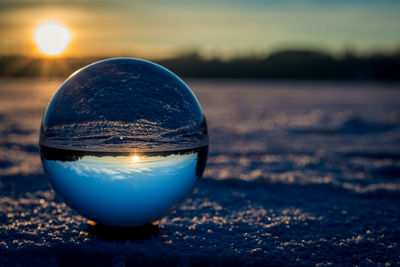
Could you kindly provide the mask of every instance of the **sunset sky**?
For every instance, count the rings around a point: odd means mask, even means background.
[[[71,33],[71,41],[64,53],[65,56],[129,55],[154,58],[165,57],[191,51],[198,51],[205,56],[232,57],[242,55],[267,53],[284,48],[316,48],[338,53],[346,49],[352,49],[361,53],[366,53],[377,50],[384,50],[388,51],[400,48],[400,0],[341,0],[337,1],[297,0],[278,0],[274,1],[250,0],[204,0],[200,1],[188,0],[173,0],[169,1],[155,0],[104,0],[100,1],[88,0],[1,0],[0,5],[0,28],[2,39],[0,43],[0,55],[19,54],[33,56],[40,55],[33,38],[35,28],[45,21],[54,20],[68,28]]]

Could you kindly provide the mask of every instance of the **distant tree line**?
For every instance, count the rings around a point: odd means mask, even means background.
[[[307,50],[287,50],[274,53],[264,57],[248,57],[234,58],[228,61],[217,59],[205,59],[194,53],[163,60],[156,60],[156,62],[166,67],[181,77],[204,78],[273,79],[323,79],[356,80],[400,80],[400,52],[389,54],[373,54],[363,57],[354,55],[349,53],[342,57],[338,58],[323,52]],[[19,56],[1,56],[0,61],[0,76],[57,77],[67,77],[78,69],[103,58],[31,58]]]

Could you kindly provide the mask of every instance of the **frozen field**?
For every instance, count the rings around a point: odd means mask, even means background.
[[[146,239],[118,241],[105,240],[96,233],[88,233],[86,220],[69,209],[50,189],[42,170],[37,143],[41,117],[49,99],[60,85],[60,81],[0,80],[0,265],[106,265],[154,264],[173,265],[321,265],[400,265],[400,85],[356,83],[318,82],[207,81],[199,80],[188,82],[201,103],[208,122],[210,138],[210,151],[206,170],[193,195],[174,212],[160,221],[158,234]]]

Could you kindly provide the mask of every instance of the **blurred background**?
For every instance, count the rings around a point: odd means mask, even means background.
[[[196,1],[170,0],[130,1],[126,0],[104,1],[85,0],[81,1],[47,0],[3,0],[0,4],[0,32],[3,37],[0,46],[0,76],[51,76],[66,77],[77,69],[99,59],[110,57],[130,56],[156,61],[185,77],[246,78],[307,79],[398,80],[400,65],[400,22],[398,18],[400,3],[395,0],[371,1],[351,0],[347,1],[289,0],[276,1],[268,0],[240,0]],[[57,23],[68,31],[68,37],[62,40],[64,47],[59,54],[50,56],[40,50],[35,33],[47,23]],[[55,41],[43,38],[46,45]]]

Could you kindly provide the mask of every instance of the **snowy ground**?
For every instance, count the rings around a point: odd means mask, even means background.
[[[97,232],[88,232],[86,220],[69,209],[50,189],[42,170],[37,147],[38,133],[41,117],[48,100],[60,85],[60,81],[0,80],[0,265],[115,265],[120,266],[133,264],[194,265],[330,265],[374,265],[378,263],[388,266],[400,265],[400,86],[379,84],[255,82],[235,81],[193,81],[189,83],[202,105],[208,121],[211,143],[207,169],[194,194],[175,211],[160,222],[159,229],[146,238],[111,241]]]

